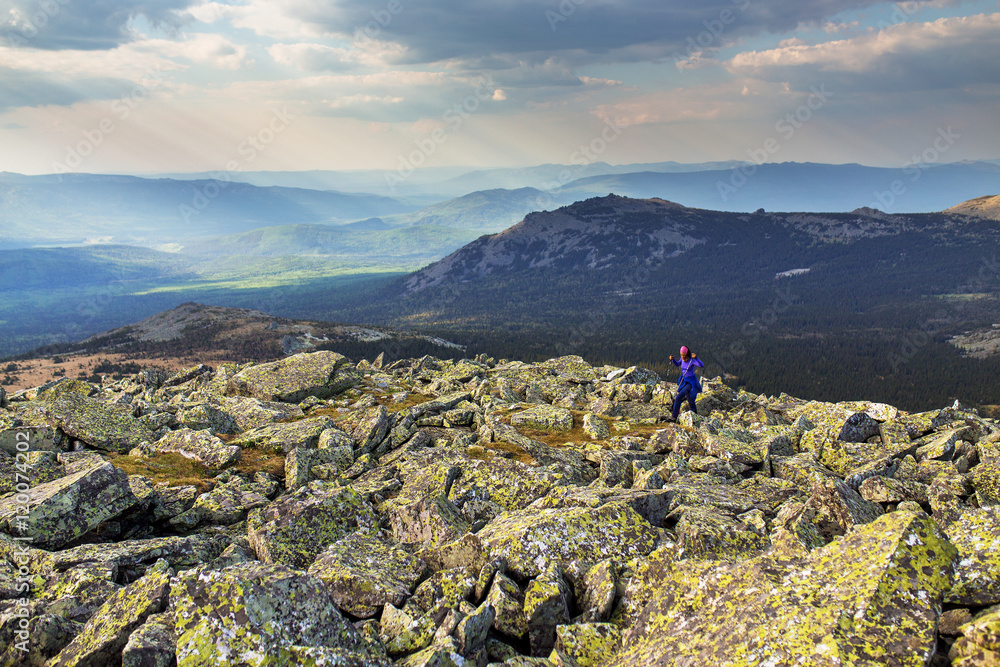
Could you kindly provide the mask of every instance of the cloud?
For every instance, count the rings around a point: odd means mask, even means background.
[[[790,43],[773,49],[740,53],[725,63],[725,67],[734,74],[770,81],[784,81],[801,90],[823,81],[844,90],[885,93],[956,89],[966,86],[995,85],[1000,79],[1000,61],[996,56],[1000,51],[1000,13],[940,19],[932,22],[903,23],[880,30],[871,30],[860,36],[816,44]]]
[[[314,43],[299,43],[295,44],[281,43],[270,46],[268,52],[276,62],[294,67],[305,72],[344,72],[355,69],[362,65],[373,67],[387,67],[400,60],[406,49],[394,43],[369,40],[350,47],[338,47]]]
[[[63,49],[92,50],[110,49],[136,39],[136,34],[132,29],[133,22],[141,18],[156,28],[172,30],[180,26],[182,19],[180,13],[196,0],[52,0],[45,2],[34,0],[8,0],[4,5],[9,8],[5,17],[0,17],[0,41],[5,41],[14,46],[29,46],[36,49],[59,50]]]
[[[222,35],[197,33],[187,36],[181,40],[152,39],[131,45],[124,50],[152,53],[168,58],[178,58],[217,69],[234,70],[242,69],[252,64],[253,60],[247,57],[247,46],[236,44]]]
[[[49,105],[69,106],[79,102],[120,97],[133,87],[132,82],[110,78],[81,78],[70,76],[55,76],[0,67],[0,79],[7,90],[0,100],[0,111],[21,107],[37,107]]]
[[[805,23],[823,25],[842,12],[887,4],[879,0],[825,0],[817,3],[798,0],[773,0],[765,3],[748,0],[706,0],[695,5],[685,0],[632,0],[626,3],[615,0],[505,0],[477,3],[473,12],[465,0],[440,0],[430,3],[407,0],[336,0],[290,0],[280,3],[252,0],[243,5],[228,6],[213,2],[190,11],[205,21],[227,17],[233,24],[269,36],[324,36],[356,41],[367,38],[396,43],[405,49],[406,63],[423,64],[450,61],[465,63],[497,59],[529,64],[556,58],[573,65],[595,62],[635,62],[667,59],[691,47],[714,49],[746,36],[764,32],[783,33]]]
[[[18,123],[14,122],[10,122],[0,126],[0,129],[7,130],[16,130],[27,129],[28,126]]]

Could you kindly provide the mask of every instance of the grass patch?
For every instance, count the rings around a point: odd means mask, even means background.
[[[284,479],[285,460],[284,455],[253,448],[244,448],[238,462],[229,469],[251,476],[257,472],[264,472],[272,474],[280,479]]]
[[[140,475],[149,479],[155,484],[164,482],[171,486],[196,486],[201,493],[211,490],[215,486],[214,472],[201,463],[177,453],[161,453],[148,458],[125,455],[111,455],[110,462],[116,467],[131,475]]]
[[[512,443],[504,442],[495,442],[483,445],[485,449],[503,452],[511,454],[511,459],[530,466],[537,466],[538,462],[525,450],[519,446]]]
[[[387,395],[383,397],[379,397],[381,402],[387,409],[391,413],[398,413],[420,404],[428,402],[435,397],[410,392],[401,403],[391,403],[391,395]]]

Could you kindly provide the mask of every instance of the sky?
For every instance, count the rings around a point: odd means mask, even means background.
[[[1000,158],[1000,2],[827,0],[251,0],[230,3],[193,0],[0,0],[0,170],[31,174],[62,172],[139,173],[206,171],[409,169],[458,166],[486,167],[605,162],[805,161],[901,167],[925,154],[940,162]]]

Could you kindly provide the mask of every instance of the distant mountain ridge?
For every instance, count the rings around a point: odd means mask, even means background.
[[[376,196],[280,187],[261,188],[243,183],[211,180],[185,181],[165,179],[153,180],[130,176],[71,174],[56,176],[27,176],[0,173],[0,247],[22,247],[35,244],[70,244],[93,242],[151,245],[178,241],[195,236],[231,233],[269,225],[303,222],[348,222],[359,219],[405,212],[416,208],[392,199]]]

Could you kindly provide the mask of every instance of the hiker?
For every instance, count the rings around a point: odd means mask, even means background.
[[[671,421],[676,422],[684,399],[687,398],[691,411],[697,414],[696,401],[697,394],[701,392],[702,388],[694,368],[704,368],[704,364],[695,354],[691,353],[687,346],[681,346],[680,351],[681,359],[677,360],[672,354],[669,359],[676,366],[681,366],[681,375],[678,381],[678,392],[673,404]]]

